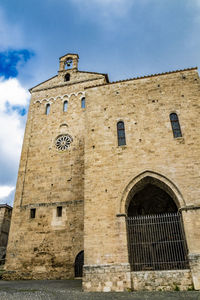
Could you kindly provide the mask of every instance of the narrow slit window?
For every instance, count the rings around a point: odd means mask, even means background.
[[[81,100],[81,108],[85,108],[85,98],[84,96]]]
[[[119,121],[117,124],[117,128],[118,142],[118,146],[126,145],[125,130],[124,122],[123,121]]]
[[[71,74],[67,73],[64,78],[65,81],[70,81],[70,75]]]
[[[58,206],[57,209],[57,217],[62,217],[62,206]]]
[[[181,137],[182,137],[182,135],[179,121],[178,117],[176,113],[171,113],[170,115],[170,119],[173,133],[174,137],[174,138]]]
[[[36,209],[35,208],[31,208],[33,209],[30,209],[30,217],[31,219],[35,218],[36,213]]]
[[[63,106],[63,111],[66,112],[67,112],[68,106],[68,101],[64,101]]]
[[[47,104],[46,107],[46,113],[45,111],[46,115],[49,115],[50,111],[50,104]]]

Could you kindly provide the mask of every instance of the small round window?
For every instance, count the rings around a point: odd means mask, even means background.
[[[55,145],[58,150],[63,151],[67,150],[70,146],[70,144],[71,144],[73,140],[72,137],[67,134],[66,135],[62,135],[58,137],[57,138],[55,142]]]

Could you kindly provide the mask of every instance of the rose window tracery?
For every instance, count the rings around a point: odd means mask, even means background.
[[[67,135],[62,135],[58,137],[55,142],[56,148],[61,151],[67,150],[70,146],[71,142],[73,141],[71,136]]]

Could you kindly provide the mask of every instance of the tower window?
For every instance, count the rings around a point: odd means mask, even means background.
[[[57,217],[61,217],[62,215],[62,206],[58,206],[57,209]]]
[[[35,208],[31,208],[33,209],[30,209],[30,218],[33,218],[31,219],[35,218],[36,213],[36,209]]]
[[[170,119],[173,133],[174,137],[174,138],[181,137],[182,137],[181,129],[180,126],[178,117],[176,113],[171,113],[170,115]]]
[[[46,112],[45,110],[46,115],[49,115],[50,111],[50,104],[46,104]]]
[[[81,100],[81,108],[85,108],[85,98],[84,96]]]
[[[68,108],[68,101],[64,101],[63,106],[63,111],[66,112]]]
[[[70,75],[71,74],[67,73],[64,78],[66,82],[67,81],[70,81]]]
[[[126,145],[125,130],[124,122],[123,121],[119,121],[117,124],[117,128],[118,142],[118,146]]]

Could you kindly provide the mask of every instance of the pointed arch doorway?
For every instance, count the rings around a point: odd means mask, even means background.
[[[137,182],[137,183],[130,191],[127,198],[126,208],[127,218],[126,220],[127,226],[129,260],[132,271],[164,270],[185,269],[189,268],[189,265],[187,255],[187,248],[183,225],[182,221],[182,217],[178,210],[176,197],[167,185],[157,179],[148,176]]]
[[[80,251],[77,255],[75,259],[74,270],[74,274],[75,278],[78,278],[83,276],[83,272],[84,258],[84,251],[82,251],[84,250]]]

